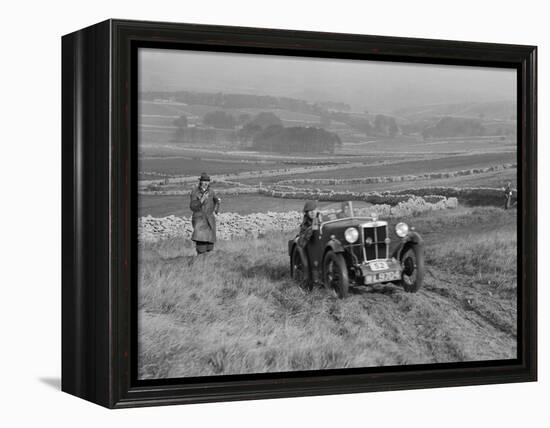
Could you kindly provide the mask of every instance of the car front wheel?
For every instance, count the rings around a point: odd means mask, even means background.
[[[325,288],[335,293],[337,297],[342,299],[348,297],[349,281],[347,267],[343,256],[330,250],[325,256],[323,264],[323,281]]]
[[[422,248],[418,245],[411,245],[405,249],[401,256],[401,262],[403,270],[402,275],[401,284],[406,292],[416,292],[422,287],[424,272],[424,253]]]

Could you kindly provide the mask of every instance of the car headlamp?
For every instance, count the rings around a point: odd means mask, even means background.
[[[344,234],[345,238],[348,243],[353,243],[357,241],[359,237],[359,233],[357,229],[353,227],[351,227],[346,229]]]
[[[409,231],[409,227],[406,223],[402,222],[399,222],[395,227],[395,231],[398,236],[402,238],[406,237]]]

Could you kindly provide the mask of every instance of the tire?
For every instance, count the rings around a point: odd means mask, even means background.
[[[323,261],[323,283],[325,288],[335,293],[338,298],[343,299],[347,297],[349,292],[349,280],[347,268],[344,257],[342,255],[329,250],[326,254]]]
[[[401,263],[403,267],[402,280],[399,282],[406,292],[414,293],[418,291],[422,286],[424,274],[424,253],[422,247],[418,245],[410,245],[406,247],[401,255]]]
[[[291,277],[298,283],[299,287],[305,291],[311,291],[313,287],[309,272],[307,260],[304,260],[304,255],[302,250],[301,252],[297,245],[295,246],[292,252],[291,261]]]

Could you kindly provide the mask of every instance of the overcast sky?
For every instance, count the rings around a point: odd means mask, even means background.
[[[385,111],[414,106],[446,103],[501,101],[516,101],[516,70],[474,67],[411,64],[365,61],[301,58],[281,56],[202,52],[156,49],[139,49],[139,91],[164,91],[187,90],[202,92],[244,93],[293,97],[316,101],[337,101],[349,103],[355,110]]]

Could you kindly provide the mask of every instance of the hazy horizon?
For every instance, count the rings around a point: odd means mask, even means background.
[[[202,92],[220,92],[293,97],[313,101],[331,101],[348,103],[355,110],[391,111],[396,109],[435,104],[452,104],[456,103],[516,101],[516,69],[444,65],[397,63],[375,61],[350,60],[264,55],[156,49],[139,49],[139,91],[173,91],[184,90]]]

